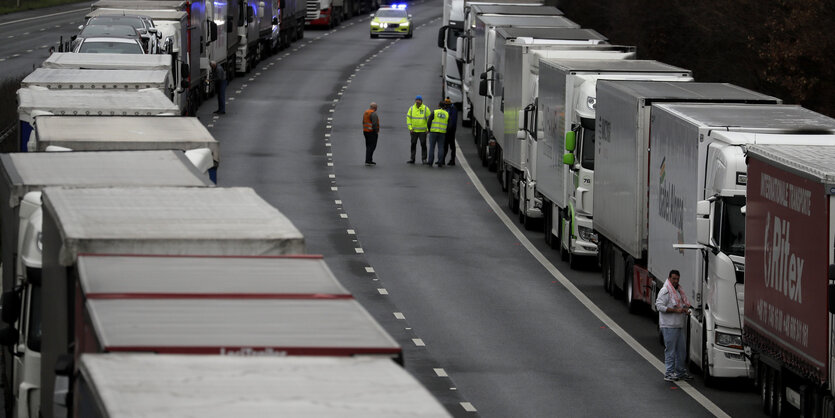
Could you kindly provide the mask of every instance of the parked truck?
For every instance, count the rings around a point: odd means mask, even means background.
[[[19,136],[19,144],[21,152],[34,149],[36,122],[38,118],[49,115],[70,116],[175,116],[180,114],[179,108],[161,92],[157,89],[144,89],[133,92],[127,91],[91,91],[69,90],[50,90],[39,87],[31,87],[18,90],[18,111],[20,123]]]
[[[212,73],[210,62],[214,61],[226,69],[227,77],[233,77],[239,41],[237,29],[244,18],[243,10],[237,1],[147,0],[99,0],[91,5],[93,10],[87,17],[103,14],[123,13],[128,14],[140,14],[152,18],[162,34],[163,44],[179,73],[183,84],[181,88],[188,98],[189,108],[188,115],[194,115],[197,108],[204,98],[214,93],[214,85],[211,81]]]
[[[312,26],[323,26],[327,28],[332,28],[339,25],[343,21],[363,13],[368,13],[373,11],[380,7],[381,3],[379,0],[306,0],[306,9],[305,24]]]
[[[36,418],[40,409],[41,357],[40,308],[43,304],[41,296],[42,260],[42,223],[41,194],[45,187],[64,185],[80,187],[129,186],[180,186],[203,187],[213,185],[206,176],[198,172],[180,151],[138,151],[131,152],[16,153],[0,155],[0,201],[4,202],[0,208],[0,243],[2,267],[2,319],[6,326],[1,332],[5,363],[4,388],[7,392],[7,416]]]
[[[53,416],[53,400],[55,396],[55,368],[60,355],[72,355],[73,349],[70,344],[78,326],[72,321],[76,307],[73,302],[78,294],[72,282],[79,275],[78,254],[206,255],[210,256],[299,254],[304,252],[303,236],[286,217],[248,188],[186,188],[182,187],[138,188],[117,187],[92,189],[49,187],[43,191],[43,273],[40,290],[43,300],[51,301],[41,307],[42,330],[41,351],[42,355],[40,405],[43,416]],[[66,389],[59,387],[57,395],[59,400]]]
[[[183,151],[199,172],[206,174],[212,182],[216,183],[220,161],[220,146],[205,126],[195,117],[174,117],[166,118],[138,116],[131,117],[115,116],[44,116],[38,118],[38,125],[33,149],[37,151],[63,150],[82,151],[167,150],[171,149]]]
[[[396,417],[401,416],[451,417],[449,413],[410,373],[389,360],[377,358],[291,357],[238,357],[126,354],[89,354],[81,357],[78,386],[86,390],[79,391],[78,411],[72,417],[117,416],[124,411],[139,415],[152,416],[163,410],[173,416],[240,416],[243,410],[257,416]],[[376,394],[372,399],[365,394]]]
[[[595,212],[594,227],[605,251],[602,255],[606,287],[624,289],[631,307],[638,301],[653,304],[670,271],[680,270],[681,282],[694,309],[689,318],[688,359],[700,367],[707,384],[715,377],[751,377],[752,370],[743,348],[741,319],[743,306],[745,273],[745,226],[742,209],[745,205],[747,174],[744,157],[746,147],[755,144],[780,143],[805,144],[830,142],[835,136],[811,134],[835,128],[835,120],[800,107],[774,104],[654,103],[647,113],[634,100],[634,95],[622,95],[623,100],[613,100],[612,96],[598,97],[601,106],[597,121],[599,134],[595,153],[597,168],[594,180],[599,211]],[[744,101],[780,101],[770,97],[735,87],[714,85],[700,90],[700,95]],[[689,92],[680,96],[698,96]],[[614,196],[619,204],[611,205]]]
[[[835,239],[835,146],[756,145],[748,148],[747,159],[748,176],[745,221],[746,264],[744,334],[745,344],[750,348],[761,396],[763,411],[770,416],[795,416],[798,410],[801,417],[827,417],[835,415],[835,400],[833,396],[833,343],[835,336],[832,326],[835,307]]]
[[[473,122],[473,132],[479,155],[486,166],[486,154],[490,138],[494,136],[492,127],[487,118],[491,111],[492,102],[488,102],[489,90],[483,96],[479,88],[482,80],[494,80],[496,69],[496,58],[500,49],[503,53],[504,45],[497,43],[496,30],[500,28],[580,28],[577,24],[561,16],[489,15],[473,15],[474,23],[473,28],[468,34],[468,38],[471,42],[467,48],[471,52],[472,62],[465,71],[464,82],[466,86],[467,98],[461,113],[464,118],[471,118]]]
[[[563,257],[573,269],[584,258],[597,257],[597,238],[592,229],[593,209],[593,187],[595,163],[595,121],[597,98],[596,87],[598,80],[628,80],[693,81],[691,71],[650,60],[602,60],[542,59],[539,64],[540,80],[538,110],[542,115],[541,125],[543,136],[536,146],[535,172],[533,179],[522,179],[523,183],[519,186],[520,216],[523,221],[529,216],[538,216],[541,211],[547,240],[555,243]]]
[[[465,68],[469,58],[465,50],[467,42],[465,37],[467,16],[471,11],[471,6],[483,4],[510,4],[526,6],[542,6],[542,1],[532,0],[528,1],[520,0],[486,0],[478,1],[456,0],[445,0],[442,18],[442,25],[439,29],[437,44],[442,51],[441,60],[442,97],[450,97],[451,101],[461,110],[463,107],[463,101],[466,97],[462,80]]]

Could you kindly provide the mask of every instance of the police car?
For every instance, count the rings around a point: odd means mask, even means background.
[[[376,38],[380,35],[386,35],[403,36],[406,38],[411,38],[413,33],[413,24],[411,20],[411,15],[407,13],[405,4],[396,4],[388,7],[382,7],[374,14],[370,24],[370,38]]]

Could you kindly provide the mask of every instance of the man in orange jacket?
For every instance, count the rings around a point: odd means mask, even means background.
[[[366,149],[365,166],[372,166],[377,164],[373,161],[373,154],[376,148],[379,130],[379,118],[376,113],[377,107],[376,103],[372,102],[369,109],[364,112],[363,117],[363,132],[366,144]]]

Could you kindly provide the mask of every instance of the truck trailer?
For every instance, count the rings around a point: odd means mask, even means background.
[[[633,302],[639,300],[653,304],[670,271],[675,269],[681,272],[681,284],[694,308],[688,318],[689,360],[699,366],[706,381],[709,385],[714,377],[752,377],[753,370],[744,352],[741,320],[744,296],[745,266],[745,225],[743,217],[747,178],[744,154],[747,147],[756,144],[824,144],[832,141],[835,136],[818,134],[835,129],[835,120],[800,107],[775,104],[654,103],[648,113],[636,118],[635,105],[600,97],[601,112],[598,121],[599,136],[595,153],[600,169],[595,175],[596,198],[602,208],[594,217],[594,229],[605,244],[605,267],[607,288],[620,287]],[[712,85],[702,89],[703,95],[757,101],[778,101],[774,98],[734,87]],[[643,133],[637,134],[634,128],[637,121]]]
[[[2,331],[5,363],[4,389],[10,392],[6,398],[13,401],[6,410],[13,411],[15,417],[37,417],[40,408],[41,356],[40,318],[42,265],[42,191],[45,187],[71,185],[75,187],[138,186],[173,186],[206,187],[213,185],[206,176],[198,172],[181,152],[168,151],[120,152],[18,153],[0,155],[0,201],[4,202],[0,209],[0,246],[2,257],[3,320],[7,326]]]
[[[550,58],[540,60],[539,68],[540,78],[538,112],[542,113],[542,121],[536,125],[542,126],[543,140],[537,143],[533,187],[527,186],[528,178],[520,188],[519,207],[526,209],[519,214],[524,219],[530,211],[536,215],[536,206],[540,206],[544,219],[546,239],[555,243],[563,257],[573,269],[583,258],[597,257],[597,238],[592,229],[596,131],[595,126],[597,99],[596,87],[598,80],[647,80],[687,82],[694,80],[689,70],[650,60],[603,60],[589,59],[579,60]]]
[[[134,354],[86,354],[81,357],[78,382],[78,409],[71,417],[139,415],[165,417],[199,416],[207,418],[239,416],[326,416],[354,418],[427,417],[451,417],[447,411],[410,373],[390,360],[370,357],[347,358],[331,357],[250,357]]]
[[[763,411],[770,416],[790,416],[823,417],[835,415],[835,401],[833,397],[833,340],[832,320],[835,307],[835,203],[835,146],[805,146],[793,145],[757,145],[749,147],[747,155],[747,198],[745,218],[746,272],[743,336],[756,369],[756,381],[760,389]]]
[[[51,301],[41,308],[42,329],[41,354],[42,358],[40,404],[44,416],[52,416],[55,391],[55,367],[60,356],[73,353],[71,342],[77,328],[74,317],[77,289],[70,285],[78,275],[78,254],[208,255],[213,256],[302,254],[305,248],[303,236],[286,217],[248,188],[185,188],[181,187],[76,189],[72,188],[48,187],[43,192],[43,276],[41,282],[42,299]],[[65,388],[58,388],[59,395]]]

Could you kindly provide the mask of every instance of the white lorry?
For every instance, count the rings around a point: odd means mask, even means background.
[[[33,150],[39,151],[60,150],[85,151],[163,150],[170,149],[184,151],[186,155],[199,171],[207,175],[213,183],[217,183],[217,173],[220,162],[220,144],[196,117],[169,117],[165,118],[137,116],[132,117],[112,116],[44,116],[39,118]]]
[[[59,357],[73,354],[72,340],[80,324],[74,323],[78,293],[73,283],[79,275],[78,254],[204,255],[211,256],[301,254],[305,248],[303,236],[287,218],[249,188],[219,188],[149,187],[129,188],[117,187],[92,189],[49,187],[43,191],[43,273],[40,287],[42,299],[51,302],[41,307],[42,332],[41,351],[42,356],[40,405],[43,416],[53,416],[53,400],[64,388],[55,388],[55,370]]]
[[[128,91],[152,88],[158,89],[170,98],[172,92],[170,88],[172,84],[170,78],[170,71],[164,70],[93,70],[71,69],[58,69],[38,68],[27,76],[21,82],[21,87],[42,87],[53,90],[115,90]]]
[[[618,286],[626,290],[628,298],[653,304],[671,269],[679,270],[683,287],[694,309],[689,318],[689,360],[700,366],[707,383],[714,377],[753,377],[750,363],[743,350],[742,329],[743,288],[745,277],[745,225],[744,212],[747,177],[745,148],[754,144],[833,144],[835,120],[800,107],[775,104],[652,104],[646,113],[628,94],[621,100],[599,97],[598,138],[595,154],[598,170],[595,174],[596,202],[600,204],[594,219],[595,232],[605,243],[604,263],[608,287]],[[733,97],[741,101],[779,101],[774,98],[726,85],[704,89],[704,94]]]
[[[409,372],[386,359],[365,357],[351,358],[317,357],[243,357],[152,355],[138,354],[89,354],[81,356],[78,383],[79,391],[78,408],[73,417],[113,417],[127,413],[145,416],[168,417],[197,416],[208,418],[240,416],[323,416],[353,418],[381,418],[411,416],[428,417],[451,417],[449,413]]]
[[[278,50],[280,45],[279,40],[280,23],[279,18],[279,0],[247,0],[240,3],[243,7],[241,20],[237,30],[237,35],[240,41],[236,57],[235,68],[238,73],[248,73],[254,66],[258,62],[268,55]]]
[[[213,185],[204,174],[198,172],[181,152],[169,151],[120,152],[18,153],[0,155],[0,198],[4,204],[0,208],[0,247],[2,254],[3,319],[7,327],[3,331],[3,339],[5,364],[4,389],[11,392],[6,398],[14,401],[6,408],[17,418],[24,417],[37,418],[40,407],[40,366],[41,352],[40,307],[42,303],[40,288],[42,265],[42,223],[41,192],[47,186],[70,185],[78,187],[129,186],[181,186],[204,187]]]
[[[465,63],[468,59],[464,49],[466,42],[464,35],[467,16],[471,11],[471,6],[485,4],[510,4],[524,6],[542,6],[542,1],[498,0],[467,1],[463,0],[445,0],[444,4],[442,25],[439,30],[437,42],[442,51],[441,58],[442,97],[448,97],[457,107],[462,108],[462,101],[465,97],[462,83]],[[560,13],[553,12],[553,16]]]
[[[547,240],[556,243],[562,256],[573,269],[582,259],[597,256],[597,239],[592,229],[596,92],[597,80],[630,80],[693,81],[691,71],[650,60],[541,59],[539,66],[539,97],[537,112],[543,116],[537,124],[544,134],[536,147],[535,173],[533,179],[523,179],[524,183],[519,186],[521,217],[534,216],[541,210]]]
[[[19,134],[19,151],[33,150],[38,118],[49,115],[70,116],[175,116],[180,114],[179,108],[157,89],[146,89],[135,91],[50,90],[40,87],[31,87],[18,90],[18,111],[20,123]]]

